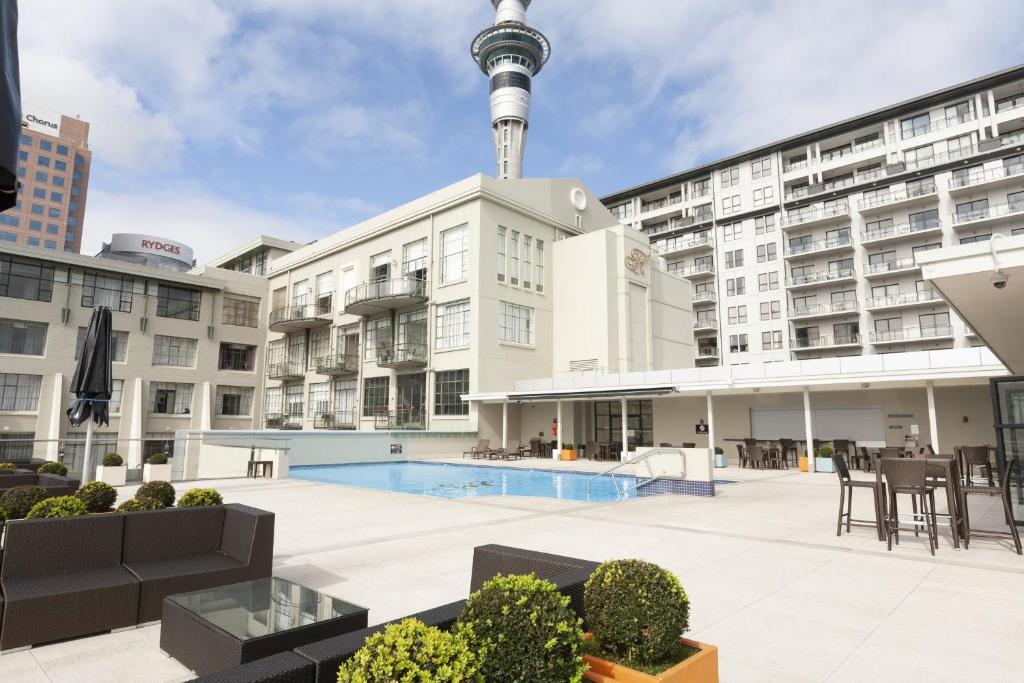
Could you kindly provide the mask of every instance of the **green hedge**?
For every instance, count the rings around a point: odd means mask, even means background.
[[[61,476],[66,476],[68,472],[67,467],[62,463],[54,461],[47,461],[40,466],[37,473],[44,474],[53,474]]]
[[[178,507],[198,507],[220,505],[224,503],[221,494],[212,488],[193,488],[186,491],[178,500]]]
[[[478,678],[479,665],[478,656],[472,651],[463,637],[430,627],[415,619],[406,619],[401,622],[387,626],[382,632],[375,633],[367,639],[365,645],[339,668],[338,683],[381,683],[393,681],[452,683],[482,680]]]
[[[162,509],[165,507],[161,501],[154,498],[141,497],[138,497],[125,501],[118,506],[117,511],[127,512]]]
[[[10,489],[0,496],[0,506],[6,510],[8,519],[20,519],[25,517],[35,504],[50,497],[46,490],[39,486],[33,485],[20,485]]]
[[[163,481],[152,481],[142,484],[139,488],[135,497],[140,498],[152,498],[161,501],[165,507],[170,507],[174,505],[176,494],[174,487],[170,483]]]
[[[102,465],[105,467],[118,467],[123,465],[123,459],[118,453],[107,453],[102,460]]]
[[[90,514],[83,501],[74,496],[68,495],[58,497],[48,498],[34,505],[25,517],[29,519],[38,518],[49,518],[79,516]]]
[[[93,513],[106,512],[112,508],[117,498],[117,491],[110,485],[100,481],[93,481],[86,484],[76,491],[75,496],[82,501],[89,512]]]

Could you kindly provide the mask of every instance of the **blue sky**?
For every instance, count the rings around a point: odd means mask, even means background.
[[[91,254],[112,231],[149,232],[193,244],[202,262],[261,232],[307,242],[477,172],[493,173],[487,82],[468,56],[468,42],[494,18],[488,0],[177,0],[21,0],[21,46],[24,101],[90,120],[94,164],[87,210],[84,251]],[[1024,4],[1013,0],[965,2],[872,0],[844,3],[805,1],[535,0],[528,18],[553,41],[552,59],[534,82],[534,105],[526,162],[527,176],[579,176],[600,195],[771,140],[1024,61]]]

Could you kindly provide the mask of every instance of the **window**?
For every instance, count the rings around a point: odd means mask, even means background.
[[[44,213],[44,207],[41,205],[33,203],[30,210],[32,214],[42,216]]]
[[[534,285],[537,292],[544,292],[544,278],[545,274],[544,267],[544,244],[543,240],[536,240],[535,265],[535,280]]]
[[[134,283],[133,278],[92,272],[85,272],[83,278],[81,306],[91,308],[98,306],[105,306],[114,311],[131,312]]]
[[[46,190],[43,188],[33,188],[33,198],[44,199],[46,198]]]
[[[370,282],[381,282],[391,279],[391,256],[389,251],[384,253],[373,255],[370,260]]]
[[[259,324],[259,313],[260,305],[259,301],[246,300],[225,296],[223,300],[222,309],[222,323],[230,325],[241,326],[256,328]]]
[[[992,237],[991,233],[987,233],[975,235],[962,237],[958,240],[960,244],[968,244],[989,241]]]
[[[28,135],[23,133],[20,137],[20,144],[24,145],[28,147],[33,147],[33,138]]]
[[[35,175],[35,180],[38,182],[44,183],[48,182],[49,177],[47,173],[39,171],[37,171]]]
[[[468,415],[469,411],[469,403],[462,400],[461,396],[469,392],[469,369],[441,371],[436,373],[435,382],[434,414],[438,416],[445,416]]]
[[[946,123],[949,125],[954,125],[965,122],[970,120],[971,110],[969,101],[964,101],[952,105],[946,106],[945,111]]]
[[[708,203],[694,207],[692,215],[694,216],[696,222],[710,221],[713,217],[712,204]]]
[[[37,411],[42,377],[37,375],[6,373],[0,373],[0,411]]]
[[[0,296],[37,301],[51,302],[54,277],[54,267],[37,261],[23,260],[8,256],[0,256]]]
[[[69,148],[65,145],[58,144],[56,148],[57,154],[63,156],[68,156]]]
[[[519,281],[519,232],[515,231],[511,231],[510,240],[510,284],[514,285],[518,285]]]
[[[50,201],[57,202],[63,202],[63,194],[52,190],[49,194],[50,198]]]
[[[948,158],[952,160],[960,159],[973,153],[974,148],[973,139],[971,134],[967,134],[946,140]]]
[[[774,232],[776,224],[776,216],[773,214],[755,218],[755,234],[759,235]]]
[[[44,240],[44,247],[48,249],[56,249],[57,247],[57,242],[52,240]]]
[[[426,349],[428,342],[428,313],[426,308],[402,313],[398,315],[397,343],[407,350],[414,357],[425,356]]]
[[[909,223],[911,231],[916,231],[939,227],[939,217],[937,208],[924,211],[909,214]]]
[[[366,327],[365,360],[376,360],[378,351],[383,348],[390,348],[392,344],[392,320],[390,314],[367,320]]]
[[[157,414],[182,415],[190,414],[193,392],[193,384],[161,382],[150,382],[150,391],[149,412]]]
[[[121,411],[121,403],[122,403],[124,379],[112,379],[112,385],[111,398],[108,404],[108,409],[111,414],[119,414]]]
[[[388,377],[373,377],[364,379],[363,417],[372,417],[375,415],[388,412],[389,400],[389,391],[390,381]]]
[[[441,233],[441,283],[447,283],[460,281],[466,278],[468,266],[468,228],[466,224],[446,230]],[[524,279],[529,279],[529,274],[524,274]]]
[[[255,368],[255,362],[257,346],[251,345],[223,342],[220,343],[218,369],[223,370],[252,372]]]
[[[728,322],[731,324],[740,324],[748,322],[747,315],[747,307],[745,306],[736,306],[728,308]]]
[[[0,319],[0,353],[42,356],[44,352],[48,325],[44,323],[7,319]]]
[[[45,140],[39,140],[39,149],[46,151],[52,151],[52,142]]]
[[[921,314],[919,317],[919,321],[922,337],[933,336],[944,336],[950,334],[950,317],[948,312],[939,313]]]
[[[633,208],[632,201],[631,201],[608,208],[609,210],[618,220],[622,221],[632,217],[632,210]]]
[[[336,380],[333,389],[333,409],[334,413],[342,424],[348,424],[355,425],[356,409],[357,383],[355,379],[349,380]]]
[[[1017,191],[1019,192],[1007,193],[1007,202],[1010,211],[1018,211],[1024,209],[1024,191]]]
[[[725,252],[725,264],[727,269],[731,268],[740,267],[744,265],[743,249],[739,249]]]
[[[760,320],[765,321],[781,318],[781,303],[778,299],[773,301],[760,303]]]
[[[722,202],[722,209],[723,215],[727,215],[739,211],[741,207],[740,195],[734,195],[729,197],[723,197]]]
[[[736,222],[738,223],[726,224],[722,226],[723,241],[730,241],[742,239],[743,233],[742,222]]]
[[[112,362],[125,362],[128,339],[128,331],[113,330],[111,334],[111,350]],[[86,327],[79,327],[77,334],[75,356],[76,361],[80,359],[88,331]]]
[[[330,356],[331,348],[331,327],[325,327],[319,329],[310,331],[309,340],[308,366],[312,369],[316,367],[316,363],[321,359]]]
[[[65,177],[61,176],[53,175],[51,181],[54,186],[63,187],[65,186]],[[77,196],[78,196],[78,193],[73,193]]]
[[[198,321],[200,314],[201,291],[161,284],[158,284],[157,316],[178,319]]]
[[[777,330],[773,331],[766,331],[762,332],[762,350],[777,350],[782,348],[782,332]]]
[[[288,416],[292,418],[301,418],[303,415],[303,396],[304,392],[302,384],[287,385],[285,391],[285,406]]]
[[[309,384],[308,416],[313,417],[320,414],[330,413],[330,382],[320,382]]]
[[[627,447],[652,446],[654,442],[654,425],[653,404],[652,400],[632,400],[627,402],[626,419]],[[623,434],[622,413],[621,404],[620,401],[594,402],[596,439],[600,442],[620,441]]]
[[[777,258],[777,245],[774,243],[767,243],[769,244],[757,245],[757,262],[760,263],[775,261]]]
[[[309,279],[304,279],[292,284],[292,306],[302,306],[309,303],[310,288]]]
[[[266,389],[264,401],[264,412],[266,416],[277,416],[282,413],[283,401],[282,387],[271,387]]]
[[[730,335],[729,339],[730,343],[730,351],[733,353],[743,353],[748,351],[748,334],[739,334],[737,335]]]
[[[522,281],[523,287],[529,289],[531,285],[532,271],[532,237],[524,235],[523,238],[522,261]]]
[[[57,235],[60,231],[60,227],[56,224],[51,223],[47,223],[46,230],[47,234]]]
[[[771,176],[772,170],[771,157],[765,157],[753,161],[751,165],[753,179],[757,179]]]
[[[532,307],[524,306],[502,301],[499,304],[498,323],[499,341],[528,345],[535,345],[535,313]]]
[[[506,228],[499,226],[497,238],[497,281],[501,282],[505,282],[506,272]]]
[[[755,189],[753,193],[753,202],[754,206],[762,206],[771,202],[774,197],[774,189],[772,186],[768,186],[760,189]]]
[[[437,305],[436,311],[436,348],[441,349],[455,348],[465,346],[470,343],[470,304],[469,299]]]
[[[254,391],[253,387],[218,385],[215,399],[217,415],[224,416],[251,416]]]
[[[901,120],[902,139],[906,139],[914,137],[928,132],[930,125],[930,113],[924,113]]]
[[[196,339],[159,335],[155,335],[153,351],[152,364],[158,366],[195,367],[197,341]]]
[[[758,275],[758,282],[759,292],[761,292],[779,289],[779,272],[770,272],[768,273],[762,273]]]
[[[61,218],[61,209],[53,207],[47,207],[47,216],[50,218]]]
[[[902,317],[894,317],[892,318],[876,318],[874,321],[874,329],[877,334],[878,340],[885,341],[897,338],[894,334],[902,330]]]
[[[422,280],[427,279],[428,259],[427,238],[420,239],[403,245],[402,254],[402,275]]]
[[[720,172],[721,182],[721,188],[729,188],[739,183],[739,170],[738,166],[733,168],[724,170]]]
[[[741,295],[745,294],[745,277],[739,277],[737,278],[731,278],[726,280],[727,288],[727,296]]]
[[[909,168],[916,168],[927,165],[934,157],[934,152],[933,145],[927,145],[905,151],[904,156]]]

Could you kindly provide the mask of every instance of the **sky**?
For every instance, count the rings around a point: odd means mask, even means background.
[[[306,243],[476,173],[495,173],[486,78],[469,57],[468,44],[493,19],[493,6],[481,0],[21,0],[20,46],[23,101],[89,121],[93,161],[82,252],[95,253],[114,231],[155,234],[188,243],[203,263],[262,233]],[[534,0],[527,16],[552,42],[552,57],[535,81],[525,171],[529,177],[574,176],[600,196],[891,103],[1024,62],[1024,4],[1018,0],[861,0],[843,3],[830,0]]]

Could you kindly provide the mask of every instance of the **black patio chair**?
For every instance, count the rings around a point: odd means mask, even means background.
[[[974,485],[970,483],[969,470],[967,476],[969,481],[961,488],[964,495],[964,540],[965,548],[969,548],[971,537],[975,535],[996,538],[1010,538],[1014,543],[1015,549],[1018,555],[1022,555],[1022,545],[1019,532],[1015,523],[1010,495],[1010,490],[1014,469],[1018,464],[1016,459],[1010,459],[1000,486],[984,485]],[[1008,531],[981,530],[972,530],[970,525],[969,508],[969,498],[973,495],[999,495],[1003,506],[1004,517],[1008,527]],[[985,457],[987,462],[987,451]]]
[[[923,523],[927,533],[930,553],[934,556],[937,545],[937,528],[935,512],[934,488],[927,484],[928,464],[924,459],[891,458],[880,458],[879,465],[888,489],[888,513],[885,525],[888,551],[891,551],[894,536],[898,546],[900,526],[897,499],[900,494],[911,496],[913,515],[913,526],[915,537],[919,535],[919,528]],[[920,503],[920,513],[917,512]]]
[[[884,498],[884,485],[876,480],[853,480],[845,461],[838,453],[834,453],[832,457],[835,470],[840,481],[841,491],[837,524],[837,536],[841,536],[844,517],[846,521],[846,532],[850,533],[851,526],[870,526],[875,528],[879,541],[883,540],[882,505]],[[875,521],[852,518],[852,496],[854,488],[871,489],[875,514]],[[846,509],[844,513],[844,502]]]

